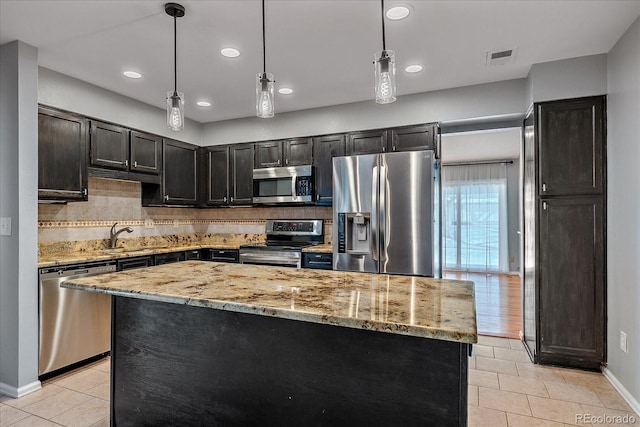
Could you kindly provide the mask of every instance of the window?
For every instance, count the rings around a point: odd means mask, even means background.
[[[443,240],[444,269],[484,272],[508,272],[507,199],[507,188],[506,165],[500,162],[499,164],[477,164],[454,166],[444,165],[442,174],[443,202]]]

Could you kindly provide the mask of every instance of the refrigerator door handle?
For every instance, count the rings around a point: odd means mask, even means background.
[[[371,207],[370,223],[371,233],[371,251],[373,259],[377,264],[379,260],[378,255],[378,220],[377,216],[378,202],[378,191],[379,173],[378,166],[374,166],[372,174],[372,185],[371,190],[372,194],[371,199],[372,200]]]
[[[387,199],[387,170],[386,166],[380,166],[380,181],[379,196],[380,200],[379,209],[380,214],[379,225],[379,251],[380,261],[386,263],[387,259],[387,253],[386,249],[387,243],[387,238],[389,230],[387,226],[388,222],[388,215],[386,199]],[[382,265],[379,270],[380,273],[385,272],[386,268]]]

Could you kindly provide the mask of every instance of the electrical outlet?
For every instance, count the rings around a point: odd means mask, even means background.
[[[627,340],[627,334],[623,331],[621,329],[620,334],[620,348],[623,352],[628,353]]]
[[[0,219],[0,235],[3,236],[11,236],[11,218],[9,217],[3,217],[1,218]]]
[[[150,229],[154,228],[154,223],[153,219],[145,219],[144,224],[144,228]]]
[[[173,228],[179,228],[179,221],[174,219],[173,222]]]

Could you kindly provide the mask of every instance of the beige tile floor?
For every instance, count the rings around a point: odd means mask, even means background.
[[[640,416],[634,413],[624,400],[602,374],[536,365],[530,362],[521,343],[517,340],[480,336],[469,365],[469,383],[468,410],[470,427],[541,427],[592,426],[579,420],[577,416],[581,414],[600,416],[633,415],[636,420],[636,425],[640,426]],[[42,389],[19,399],[13,399],[0,394],[0,426],[109,426],[109,363],[108,358],[46,382]],[[597,426],[610,425],[601,423]]]

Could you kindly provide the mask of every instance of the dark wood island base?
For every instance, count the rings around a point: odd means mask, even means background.
[[[259,315],[119,296],[112,296],[111,426],[173,425],[246,426],[467,426],[467,381],[469,344]]]

